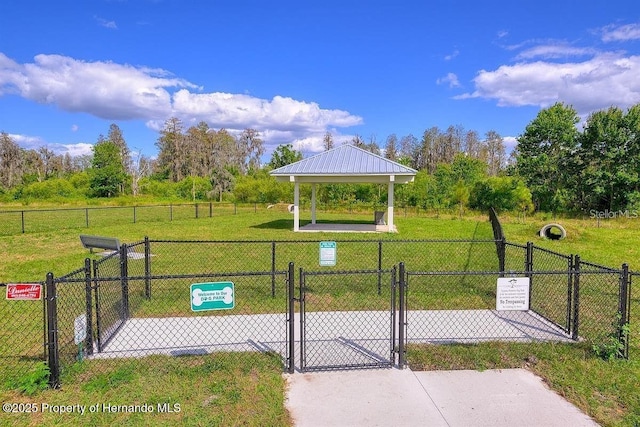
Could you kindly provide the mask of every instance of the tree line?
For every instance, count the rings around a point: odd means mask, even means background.
[[[355,135],[349,143],[417,170],[415,182],[396,187],[396,199],[400,204],[430,208],[484,209],[491,206],[504,210],[581,211],[592,209],[630,209],[640,205],[639,151],[640,105],[625,111],[615,107],[589,115],[582,130],[578,130],[579,116],[571,106],[558,103],[539,112],[520,135],[515,149],[508,158],[503,138],[492,129],[481,137],[476,131],[453,125],[444,130],[434,127],[426,129],[420,137],[389,135],[381,145],[373,135],[367,142],[361,135]],[[224,129],[212,129],[204,121],[188,128],[178,118],[169,118],[156,139],[157,157],[152,158],[130,149],[119,127],[112,123],[106,136],[99,135],[90,156],[58,155],[45,147],[35,150],[23,150],[4,132],[0,134],[0,201],[94,197],[145,196],[162,199],[208,200],[267,203],[290,202],[293,196],[293,185],[278,183],[268,174],[270,170],[302,159],[302,154],[290,144],[279,145],[274,151],[268,163],[260,162],[266,150],[259,132],[248,128],[235,135]],[[318,187],[319,202],[331,205],[386,203],[386,186],[374,184],[329,184]],[[325,151],[335,147],[333,134],[326,132],[322,144]],[[303,187],[302,197],[309,197],[310,190]]]
[[[577,125],[581,120],[575,109],[562,103],[557,103],[539,112],[536,118],[530,122],[520,137],[513,155],[514,161],[507,173],[521,177],[531,191],[535,209],[545,211],[577,211],[581,212],[633,210],[640,208],[640,103],[625,111],[615,106],[591,113],[579,131]]]

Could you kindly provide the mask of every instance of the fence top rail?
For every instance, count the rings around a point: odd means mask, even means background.
[[[159,243],[210,244],[254,244],[291,243],[295,244],[310,243],[316,243],[327,240],[335,241],[337,243],[488,243],[495,243],[498,241],[491,239],[394,239],[329,239],[277,240],[162,240],[150,239],[148,243]]]
[[[213,206],[235,206],[233,205],[241,206],[245,205],[250,206],[254,206],[254,203],[242,204],[235,203],[205,202],[198,203],[172,203],[168,204],[146,205],[111,206],[94,206],[59,208],[27,209],[10,209],[0,210],[0,214],[32,213],[63,211],[77,211],[98,210],[121,209],[144,208],[157,208],[161,207],[165,208],[176,207],[191,207],[211,204]]]
[[[570,269],[563,270],[516,271],[513,270],[505,271],[423,271],[407,271],[407,275],[416,276],[447,276],[470,275],[500,275],[507,278],[511,277],[522,276],[551,275],[564,275],[580,273],[582,275],[597,275],[620,274],[621,270],[615,270],[585,271]]]
[[[526,249],[528,245],[515,243],[509,242],[505,242],[505,246],[518,247],[516,248]]]
[[[609,272],[620,272],[623,270],[609,267],[594,263],[588,262],[581,260],[580,260],[579,264],[581,268],[584,267],[588,267],[595,268],[601,270],[603,270]],[[581,273],[584,272],[581,269]]]
[[[303,269],[302,272],[305,276],[310,275],[314,276],[325,275],[338,275],[361,274],[373,274],[390,273],[394,271],[394,267],[390,269],[385,269],[377,270],[379,269],[357,270],[328,270],[324,271],[318,270],[308,271]]]
[[[534,245],[532,249],[536,250],[549,254],[565,258],[568,260],[571,258],[571,255],[568,255],[557,252]]]

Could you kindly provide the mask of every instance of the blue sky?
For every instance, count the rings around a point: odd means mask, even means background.
[[[615,1],[379,1],[327,0],[319,1],[181,0],[20,0],[0,3],[0,130],[9,133],[24,149],[48,145],[55,152],[86,153],[101,134],[107,135],[110,123],[119,125],[130,148],[150,157],[158,154],[154,144],[166,118],[179,117],[187,127],[204,120],[212,127],[238,131],[249,127],[259,130],[266,144],[267,158],[277,145],[290,143],[307,154],[320,150],[322,136],[329,130],[340,143],[358,134],[383,146],[388,136],[414,134],[418,139],[426,128],[459,125],[482,135],[495,129],[510,146],[540,109],[559,101],[572,105],[584,119],[590,112],[614,105],[625,109],[640,102],[640,5],[635,0]]]

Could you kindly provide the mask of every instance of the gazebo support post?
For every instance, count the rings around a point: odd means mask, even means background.
[[[293,206],[294,212],[294,232],[298,232],[300,227],[299,226],[300,221],[299,208],[299,182],[296,180],[294,184],[294,208]]]
[[[312,182],[311,212],[312,218],[311,216],[312,222],[312,224],[316,224],[316,184]]]
[[[388,184],[388,202],[387,215],[388,231],[393,233],[394,229],[394,177],[392,174],[390,177],[390,181]]]

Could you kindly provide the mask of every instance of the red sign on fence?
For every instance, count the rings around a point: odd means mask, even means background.
[[[6,284],[6,300],[40,300],[42,295],[42,284]]]

